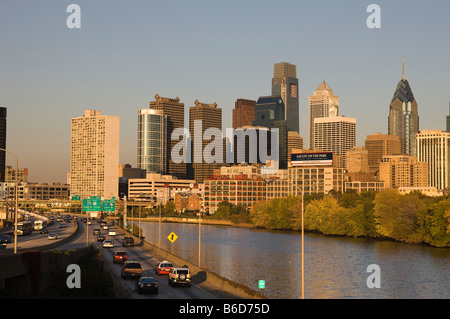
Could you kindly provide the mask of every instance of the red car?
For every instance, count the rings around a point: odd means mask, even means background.
[[[127,261],[127,253],[124,251],[116,251],[113,258],[113,263],[125,263],[123,262]]]
[[[158,275],[165,274],[169,274],[170,270],[173,268],[173,264],[167,261],[164,261],[156,265],[156,272]]]

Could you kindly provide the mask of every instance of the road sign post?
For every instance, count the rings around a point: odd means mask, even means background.
[[[172,245],[172,255],[173,253],[173,244],[177,239],[178,238],[176,234],[173,231],[167,238],[171,241]]]
[[[259,280],[258,285],[260,290],[261,296],[262,294],[262,289],[265,289],[265,280]]]

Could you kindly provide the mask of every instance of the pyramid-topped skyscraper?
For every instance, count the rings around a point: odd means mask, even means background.
[[[410,86],[405,77],[405,66],[403,60],[403,67],[402,78],[398,83],[397,88],[391,101],[388,120],[388,134],[398,136],[401,141],[401,150],[403,154],[409,154],[415,156],[416,154],[416,135],[419,131],[419,125],[418,106]]]

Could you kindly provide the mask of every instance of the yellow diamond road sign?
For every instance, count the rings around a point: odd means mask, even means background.
[[[177,236],[173,231],[167,238],[173,243],[178,237]]]

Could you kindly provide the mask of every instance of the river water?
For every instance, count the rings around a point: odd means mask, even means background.
[[[450,248],[436,248],[370,239],[358,239],[342,237],[330,237],[305,233],[305,298],[322,299],[348,298],[379,299],[450,299]],[[301,234],[296,232],[273,231],[206,225],[201,225],[201,267],[258,291],[258,280],[265,280],[265,288],[261,291],[267,297],[277,299],[288,299],[301,298]],[[199,226],[192,224],[161,223],[161,247],[198,266]],[[146,241],[158,246],[159,238],[159,222],[142,222],[141,225]],[[373,277],[372,271],[368,272],[368,266],[374,264],[379,266],[379,277],[380,288],[369,288],[367,284],[368,276]],[[173,245],[167,237],[172,231],[178,236]]]

